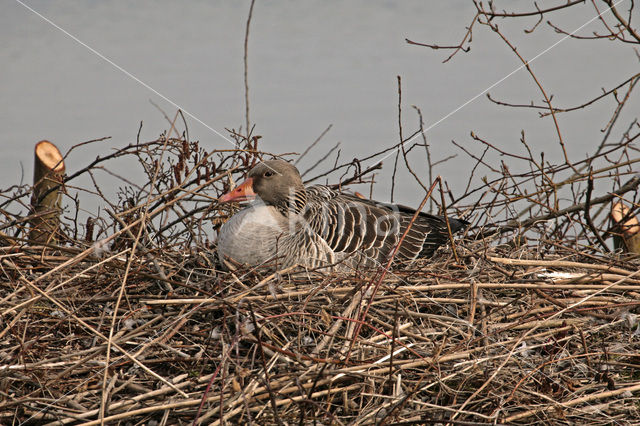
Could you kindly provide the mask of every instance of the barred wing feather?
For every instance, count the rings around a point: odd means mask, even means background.
[[[304,216],[310,228],[322,238],[335,253],[349,254],[359,251],[365,255],[367,264],[384,262],[409,225],[413,214],[408,214],[408,208],[403,206],[394,210],[387,205],[339,193],[323,186],[314,186],[307,189],[307,207]],[[446,224],[442,218],[421,213],[411,227],[398,251],[397,258],[402,259],[414,259],[420,255],[429,255],[446,240]]]

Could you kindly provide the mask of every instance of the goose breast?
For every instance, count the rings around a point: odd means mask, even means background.
[[[279,214],[273,207],[262,204],[245,208],[234,215],[221,227],[218,237],[218,252],[220,259],[230,258],[239,263],[256,266],[268,259],[274,257],[277,251],[277,241],[286,230],[286,224],[279,218]]]

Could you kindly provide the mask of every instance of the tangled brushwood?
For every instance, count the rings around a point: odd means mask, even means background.
[[[631,174],[631,165],[640,160],[625,141],[609,153],[629,160],[577,174],[569,166],[549,166],[517,176],[505,174],[474,190],[482,195],[470,206],[458,201],[446,211],[474,219],[471,229],[452,246],[440,250],[433,259],[398,265],[388,272],[336,274],[325,271],[238,269],[232,272],[222,271],[207,236],[231,213],[213,201],[260,158],[272,157],[257,150],[257,139],[240,140],[243,149],[208,152],[183,138],[164,138],[125,147],[81,170],[86,175],[133,156],[147,174],[148,184],[123,186],[115,202],[104,199],[104,214],[81,223],[78,204],[67,204],[56,242],[29,243],[26,210],[31,188],[18,186],[4,192],[1,259],[0,417],[4,423],[89,424],[111,422],[185,424],[322,422],[338,424],[469,421],[476,423],[550,421],[606,423],[639,416],[640,362],[640,264],[636,255],[606,251],[598,242],[613,232],[603,211],[616,199],[634,205],[639,178]],[[607,178],[608,193],[592,198],[590,188]],[[575,199],[553,201],[562,184]],[[368,178],[352,167],[356,182]],[[522,197],[525,185],[538,185]],[[98,194],[104,191],[97,185],[87,191]],[[520,208],[522,215],[502,214]]]
[[[237,208],[215,202],[262,159],[293,159],[292,154],[274,155],[260,150],[259,137],[229,131],[237,146],[209,151],[175,131],[175,126],[156,140],[134,143],[99,157],[85,167],[66,167],[67,174],[42,186],[16,185],[0,191],[0,424],[422,424],[636,424],[640,416],[640,260],[636,249],[639,175],[639,123],[634,119],[616,141],[611,131],[640,77],[638,73],[595,100],[614,96],[616,105],[601,142],[587,158],[569,159],[560,131],[557,136],[565,157],[556,161],[535,155],[523,132],[517,150],[506,150],[478,135],[471,136],[480,154],[460,144],[460,153],[474,163],[466,190],[457,195],[442,184],[430,197],[433,213],[462,217],[472,224],[432,258],[370,271],[332,272],[328,270],[222,268],[215,254],[215,231]],[[425,190],[432,186],[430,150],[421,128],[409,137],[400,136],[398,144],[368,157],[341,164],[333,149],[311,169],[346,192],[352,183],[374,184],[383,157],[395,153],[394,169],[404,167]],[[517,16],[484,9],[478,2],[478,12],[453,55],[466,52],[472,31],[487,28],[506,41],[494,21]],[[611,35],[628,43],[640,38],[623,15],[613,9]],[[557,110],[540,85],[545,105],[527,105],[554,120],[557,114],[586,107]],[[540,18],[583,2],[570,3],[530,14]],[[419,180],[426,172],[413,154],[425,151],[429,182]],[[42,203],[56,190],[63,197],[45,210]],[[121,186],[111,195],[103,179],[114,178]],[[93,198],[98,213],[91,213],[86,201]],[[51,170],[66,170],[54,161]],[[100,152],[98,139],[90,146]]]

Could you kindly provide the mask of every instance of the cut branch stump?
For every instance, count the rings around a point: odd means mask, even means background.
[[[54,144],[46,140],[42,140],[35,145],[34,175],[31,204],[33,214],[30,220],[30,242],[40,243],[55,242],[59,237],[59,230],[63,181],[65,167],[62,155]]]
[[[640,222],[635,215],[631,214],[630,208],[620,201],[613,203],[611,212],[611,216],[614,226],[614,249],[621,249],[625,252],[640,254]]]

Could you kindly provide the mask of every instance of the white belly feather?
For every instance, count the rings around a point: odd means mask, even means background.
[[[272,206],[260,205],[247,207],[234,215],[220,228],[218,239],[218,252],[221,259],[228,257],[239,263],[256,266],[276,256],[276,243],[285,230],[282,223],[278,219],[279,213]]]
[[[298,264],[308,267],[315,267],[332,263],[336,260],[333,252],[324,240],[310,230],[303,222],[290,222],[272,206],[261,204],[254,204],[233,215],[220,229],[218,239],[218,253],[221,260],[227,257],[239,263],[254,266],[259,266],[277,257],[277,264],[282,268]]]

